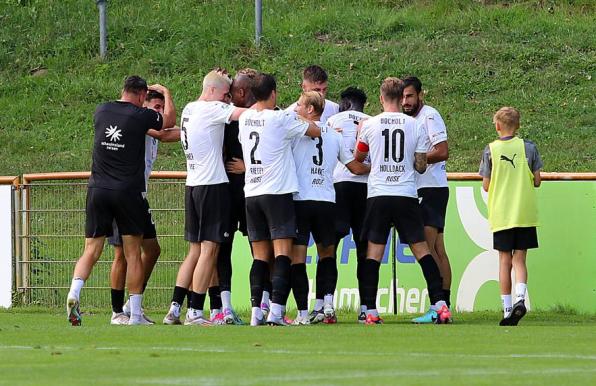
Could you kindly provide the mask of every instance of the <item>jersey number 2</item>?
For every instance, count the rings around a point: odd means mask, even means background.
[[[385,141],[384,152],[384,160],[385,162],[389,161],[390,156],[394,162],[399,163],[404,160],[404,134],[403,130],[399,129],[394,130],[390,135],[389,129],[386,129],[381,132],[384,137]],[[399,158],[396,153],[397,141],[397,137],[398,133],[400,138],[399,141]],[[391,147],[389,146],[391,141]]]
[[[255,159],[255,154],[257,147],[259,143],[259,133],[254,131],[249,134],[249,139],[252,140],[254,136],[255,142],[250,154],[251,162],[251,164],[262,164],[261,160]]]

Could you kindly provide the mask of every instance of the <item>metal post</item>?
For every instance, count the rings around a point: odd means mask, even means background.
[[[397,279],[396,274],[396,251],[397,247],[396,242],[397,244],[396,230],[393,226],[392,231],[391,243],[392,253],[392,275],[393,281],[392,279],[393,302],[393,314],[396,315],[397,313],[397,296],[396,291],[397,287],[396,283]]]
[[[256,47],[260,47],[260,42],[262,31],[262,1],[260,0],[255,0],[255,41]]]
[[[105,59],[107,52],[107,27],[106,14],[107,0],[96,0],[99,12],[99,21],[100,43],[100,58]]]

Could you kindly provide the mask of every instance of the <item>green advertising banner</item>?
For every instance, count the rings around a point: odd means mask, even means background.
[[[556,306],[569,306],[579,311],[596,312],[596,181],[545,181],[537,191],[540,223],[538,230],[539,248],[528,251],[528,286],[527,303],[529,308],[546,309]],[[492,234],[489,229],[487,218],[486,193],[482,190],[480,181],[449,181],[450,193],[445,231],[445,242],[453,273],[451,293],[452,307],[460,311],[489,310],[500,310],[500,303],[498,280],[498,253],[492,249]],[[393,297],[397,296],[397,313],[422,313],[429,306],[428,295],[422,273],[407,245],[397,243],[396,250],[397,270],[397,292],[393,295],[391,269],[390,248],[388,243],[381,268],[377,301],[379,312],[393,313]],[[359,304],[356,276],[356,251],[352,236],[348,234],[339,247],[337,256],[339,277],[335,300],[335,308],[355,309]],[[233,292],[235,307],[245,307],[249,298],[248,274],[251,262],[243,258],[234,258]],[[314,304],[314,281],[316,266],[316,247],[310,244],[307,262],[310,285],[310,307]],[[246,256],[250,253],[247,239],[238,234],[234,243],[234,256]]]

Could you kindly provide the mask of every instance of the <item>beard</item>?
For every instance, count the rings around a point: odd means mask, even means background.
[[[415,116],[419,109],[420,103],[420,101],[418,101],[410,106],[407,107],[403,106],[402,105],[402,110],[404,114],[411,116]]]

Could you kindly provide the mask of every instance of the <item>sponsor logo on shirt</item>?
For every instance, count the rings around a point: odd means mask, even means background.
[[[123,134],[121,130],[116,126],[110,125],[105,131],[105,137],[110,141],[102,141],[101,144],[103,146],[108,150],[117,151],[121,148],[125,148],[125,144],[118,143],[122,138]]]

